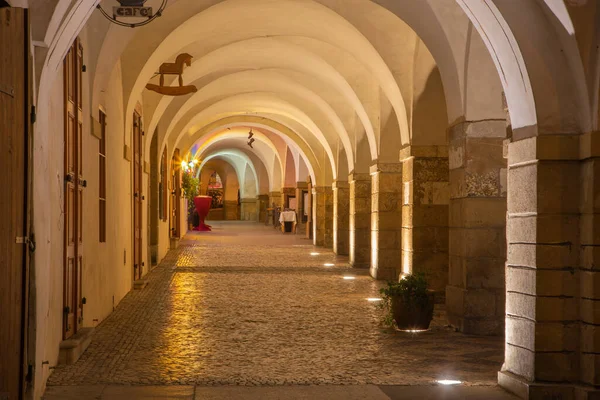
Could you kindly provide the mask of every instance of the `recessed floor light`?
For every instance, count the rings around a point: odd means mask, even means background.
[[[382,301],[382,298],[367,298],[367,301],[372,302],[377,302]]]
[[[331,263],[325,263],[324,266],[327,267],[332,267],[336,265],[332,263]]]
[[[346,280],[355,280],[356,278],[352,276],[344,276],[343,279]]]
[[[461,381],[457,380],[449,380],[445,379],[443,380],[438,380],[437,383],[443,385],[458,385],[462,383]]]
[[[425,332],[428,330],[424,329],[409,329],[407,330],[401,330],[402,332],[415,333]],[[439,380],[438,382],[440,382]]]
[[[313,256],[317,256],[321,254],[317,252],[316,252],[311,252],[310,255]]]

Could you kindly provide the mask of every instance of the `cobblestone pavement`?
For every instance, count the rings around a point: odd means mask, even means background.
[[[214,232],[189,234],[177,250],[170,251],[161,264],[148,274],[148,287],[129,293],[110,316],[97,327],[91,345],[75,365],[56,367],[48,385],[244,385],[248,386],[325,384],[344,385],[424,385],[443,378],[459,379],[470,385],[495,385],[503,357],[503,339],[498,337],[473,337],[454,332],[444,325],[443,309],[438,309],[431,331],[415,334],[392,331],[380,326],[380,312],[367,298],[377,297],[381,283],[371,279],[364,270],[349,269],[346,258],[336,256],[328,250],[314,247],[299,235],[285,235],[258,224],[214,223]],[[351,275],[355,280],[342,279]]]

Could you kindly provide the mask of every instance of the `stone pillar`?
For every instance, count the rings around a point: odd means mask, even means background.
[[[238,200],[225,200],[224,203],[224,220],[239,220],[240,218],[240,206],[237,201]]]
[[[244,221],[257,221],[258,217],[258,213],[257,202],[256,198],[242,198],[240,208],[241,217],[240,219]]]
[[[370,268],[371,246],[370,232],[371,214],[371,178],[369,174],[354,173],[349,175],[349,195],[350,199],[349,208],[349,261],[351,266],[355,268]]]
[[[342,181],[333,182],[333,252],[339,255],[348,255],[349,253],[349,186],[348,182]]]
[[[436,291],[436,302],[444,303],[446,286],[448,282],[449,210],[449,178],[448,151],[447,146],[412,146],[401,150],[400,159],[403,165],[402,238],[402,272],[407,273],[424,273],[428,279],[431,289]]]
[[[523,398],[542,399],[600,399],[600,246],[599,198],[600,186],[600,152],[593,153],[593,142],[600,143],[597,132],[593,134],[541,136],[523,139],[509,144],[508,203],[507,235],[508,253],[506,268],[506,339],[505,362],[499,375],[499,384]]]
[[[333,191],[331,187],[321,187],[312,187],[313,195],[313,241],[314,245],[330,248],[333,246]]]
[[[269,201],[269,195],[263,194],[258,196],[257,195],[256,204],[257,202],[258,218],[258,222],[263,223],[265,222],[266,218],[267,208],[271,207],[270,206]]]
[[[285,187],[281,189],[281,202],[282,208],[283,208],[287,207],[288,199],[291,196],[295,196],[296,192],[296,188],[292,187]]]
[[[503,142],[506,135],[506,122],[502,120],[461,123],[450,128],[449,166],[450,170],[450,235],[449,252],[450,256],[449,283],[446,290],[447,309],[449,322],[463,332],[473,334],[494,335],[503,333],[504,307],[505,301],[504,266],[506,255],[505,227],[506,215],[506,161],[503,155]]]
[[[276,207],[281,207],[282,205],[282,193],[280,192],[270,192],[269,197],[269,208],[273,206],[274,203]]]
[[[371,264],[370,268],[371,276],[379,280],[397,280],[402,272],[401,263],[402,206],[402,163],[380,163],[371,166],[372,189],[371,204]]]
[[[301,232],[305,230],[303,221],[304,209],[305,205],[303,200],[304,200],[303,192],[308,190],[308,186],[307,182],[297,182],[295,192],[296,197],[297,201],[297,216],[298,220],[297,224],[297,232]]]
[[[600,146],[600,132],[593,132],[582,135],[580,143],[580,156],[581,160],[580,171],[581,180],[580,219],[579,279],[580,283],[579,299],[580,330],[581,334],[579,347],[581,352],[579,363],[581,369],[579,381],[586,385],[592,385],[596,388],[587,392],[588,398],[600,398],[600,201]],[[573,299],[563,299],[566,305],[572,303]],[[565,319],[572,317],[565,313]],[[586,391],[579,389],[576,391],[584,393]]]

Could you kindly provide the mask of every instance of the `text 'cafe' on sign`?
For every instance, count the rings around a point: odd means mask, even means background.
[[[148,18],[152,17],[152,7],[113,7],[113,15],[116,17],[139,17]]]

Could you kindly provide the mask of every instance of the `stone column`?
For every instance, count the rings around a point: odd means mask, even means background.
[[[258,217],[258,222],[263,223],[265,222],[266,218],[267,208],[270,207],[269,200],[269,195],[265,194],[260,194],[262,195],[257,196],[256,203],[257,203]]]
[[[594,385],[596,390],[589,390],[587,398],[600,398],[600,201],[600,146],[600,131],[583,134],[580,143],[580,156],[581,160],[580,171],[581,180],[580,219],[579,279],[580,283],[579,299],[580,330],[581,334],[579,347],[581,351],[579,363],[581,369],[579,381],[586,385]],[[573,300],[569,299],[563,299],[568,310]],[[572,316],[564,313],[565,320]],[[583,394],[586,390],[577,390]]]
[[[371,246],[370,232],[371,212],[371,178],[369,174],[354,173],[349,175],[349,195],[350,199],[349,208],[349,261],[351,266],[355,268],[370,268]]]
[[[321,186],[312,188],[313,194],[313,241],[314,245],[330,248],[333,246],[333,191],[331,187],[325,187]]]
[[[240,204],[239,206],[237,200],[225,200],[224,203],[224,220],[239,220],[240,218]]]
[[[297,232],[303,232],[305,228],[303,222],[304,209],[305,205],[303,203],[303,191],[308,191],[308,186],[307,182],[297,182],[295,192],[296,197],[297,201],[297,216],[298,220],[297,224]]]
[[[240,219],[244,221],[257,221],[258,215],[257,201],[256,198],[242,198],[240,207],[241,217]]]
[[[333,182],[333,252],[339,255],[349,255],[349,186],[348,182],[342,181]]]
[[[527,138],[509,144],[508,205],[507,235],[508,253],[506,268],[506,339],[505,362],[499,375],[500,385],[524,398],[545,399],[600,399],[600,258],[600,224],[597,218],[600,208],[599,198],[600,178],[599,152],[593,153],[592,142],[600,143],[597,132],[592,135],[556,135]]]
[[[380,163],[371,166],[372,189],[371,204],[371,276],[379,280],[397,280],[402,272],[401,265],[402,204],[402,163]]]
[[[281,207],[282,205],[282,193],[280,192],[270,192],[269,197],[269,208],[273,206],[274,203],[276,207]]]
[[[403,164],[402,238],[402,272],[407,273],[424,273],[428,279],[431,289],[436,291],[436,302],[444,303],[446,286],[448,282],[449,210],[449,178],[448,151],[447,146],[411,146],[402,150],[400,154],[400,160]]]
[[[290,196],[295,196],[296,191],[296,187],[285,187],[281,189],[281,202],[282,208],[286,207],[287,205],[287,201]]]
[[[449,322],[463,332],[473,334],[501,334],[503,330],[505,296],[504,291],[504,265],[506,257],[505,227],[506,215],[506,161],[503,155],[503,141],[506,134],[506,122],[501,120],[461,123],[450,128],[449,166],[450,170],[450,235],[449,252],[450,256],[449,283],[446,292],[447,309]]]

